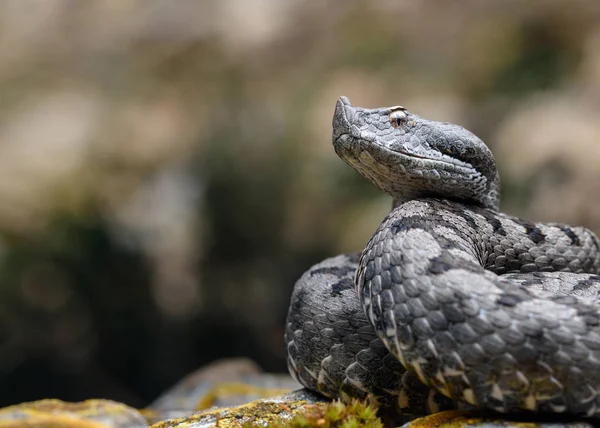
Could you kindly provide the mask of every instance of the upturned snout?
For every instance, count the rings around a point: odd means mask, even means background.
[[[332,124],[333,128],[332,140],[333,144],[341,135],[350,133],[350,122],[348,118],[352,116],[354,110],[348,98],[342,95],[337,101],[333,118]]]

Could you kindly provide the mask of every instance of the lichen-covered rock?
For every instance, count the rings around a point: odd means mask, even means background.
[[[380,428],[401,423],[407,419],[383,408],[377,409],[370,404],[356,400],[346,403],[327,399],[306,389],[298,389],[285,393],[280,392],[299,387],[289,376],[262,373],[257,365],[245,359],[220,360],[193,373],[164,394],[145,410],[137,410],[113,401],[97,399],[76,403],[70,403],[52,399],[24,403],[0,409],[0,428],[34,427],[39,428],[63,427],[76,428],[138,428],[152,426],[152,428],[185,428],[232,427],[241,428],[270,427],[275,428],[348,427]],[[536,415],[520,416],[492,415],[483,411],[463,410],[441,412],[406,423],[401,428],[591,428],[596,425],[588,421],[568,419],[560,415]]]
[[[375,411],[365,403],[355,402],[345,404],[324,398],[301,387],[288,376],[262,373],[259,367],[250,360],[240,358],[217,361],[189,375],[159,398],[147,409],[142,412],[154,424],[152,428],[195,428],[216,426],[217,422],[219,427],[250,427],[267,426],[279,428],[290,426],[307,427],[334,426],[363,426],[367,423],[373,427],[399,425],[408,421],[408,417],[383,408],[379,408],[379,417],[367,418],[368,414]],[[591,424],[584,421],[570,421],[559,416],[543,416],[531,415],[528,420],[525,416],[516,416],[512,420],[504,415],[495,415],[471,409],[461,409],[461,411],[441,412],[406,423],[402,428],[431,428],[435,427],[458,428],[591,428]],[[282,394],[281,391],[295,389],[293,392]]]
[[[194,412],[217,408],[238,406],[264,398],[280,396],[303,387],[288,375],[280,375],[263,373],[259,367],[252,361],[244,358],[237,358],[217,361],[194,372],[186,377],[152,403],[143,413],[152,421],[157,422],[161,420],[184,417]]]
[[[7,407],[0,409],[0,427],[15,427],[59,427],[82,428],[139,428],[148,426],[146,419],[138,411],[123,404],[108,400],[88,400],[76,403],[65,402],[55,399],[46,399]]]
[[[521,417],[517,416],[513,419],[501,415],[492,416],[478,415],[474,413],[458,411],[446,411],[433,414],[429,416],[417,419],[411,422],[405,424],[400,428],[593,428],[594,424],[584,421],[568,420],[557,415],[544,418],[540,414],[539,418],[533,414],[528,418],[524,416]]]
[[[220,408],[197,413],[181,418],[172,419],[157,423],[151,428],[205,428],[212,427],[217,425],[222,428],[233,427],[238,428],[246,424],[250,426],[284,426],[296,416],[301,415],[310,410],[310,406],[321,404],[327,405],[328,401],[321,397],[306,390],[301,390],[271,398],[258,400],[240,406]]]

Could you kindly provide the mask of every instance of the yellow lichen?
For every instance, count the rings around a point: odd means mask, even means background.
[[[199,422],[203,422],[214,420],[216,425],[222,428],[227,428],[232,427],[239,428],[242,424],[256,422],[257,426],[265,427],[284,420],[289,419],[303,410],[303,406],[307,403],[304,401],[286,402],[286,403],[264,400],[259,400],[240,406],[217,409],[198,413],[185,417],[159,422],[153,425],[152,428],[183,427],[190,426]]]
[[[495,422],[500,426],[507,421],[497,420],[470,415],[466,412],[456,411],[444,411],[411,421],[409,428],[461,428],[482,426],[491,422]],[[510,421],[510,426],[524,428],[535,428],[539,426],[538,424],[531,422],[514,422]]]
[[[267,426],[274,428],[281,428],[285,427],[298,428],[310,428],[314,427],[323,428],[356,428],[360,427],[375,428],[383,428],[383,424],[377,416],[377,411],[375,407],[357,400],[354,400],[347,405],[339,401],[334,401],[330,403],[325,403],[305,405],[303,411],[292,418],[287,420],[276,420]],[[245,428],[256,428],[261,425],[251,422],[241,425]]]
[[[285,427],[300,428],[350,428],[359,427],[382,428],[383,424],[377,416],[377,410],[374,406],[355,400],[347,404],[337,401],[325,403],[310,404],[303,400],[282,402],[265,400],[258,400],[245,405],[202,412],[182,418],[174,419],[157,423],[151,428],[163,428],[174,427],[183,428],[199,423],[212,424],[221,428],[233,427],[238,428],[260,428],[268,427],[281,428]]]
[[[198,402],[195,409],[198,411],[209,409],[215,405],[216,401],[220,399],[243,394],[250,395],[250,394],[266,398],[284,394],[291,391],[287,389],[268,388],[242,383],[220,383],[211,388]]]
[[[107,400],[88,400],[76,403],[65,402],[55,399],[48,399],[18,404],[0,409],[0,427],[4,428],[25,426],[32,427],[55,427],[62,426],[76,428],[98,428],[110,426],[124,425],[130,422],[142,422],[143,418],[137,411],[123,404]]]

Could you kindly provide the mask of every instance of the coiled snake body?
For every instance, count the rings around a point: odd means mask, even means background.
[[[600,399],[600,241],[586,228],[526,221],[499,212],[499,178],[492,153],[478,137],[460,126],[426,120],[400,107],[365,109],[352,106],[344,96],[337,101],[333,122],[333,143],[336,153],[363,176],[394,197],[394,208],[371,238],[361,255],[341,255],[314,266],[297,282],[291,299],[286,329],[289,371],[306,387],[330,397],[368,395],[410,414],[422,414],[462,404],[504,412],[527,411],[563,413],[600,417]]]

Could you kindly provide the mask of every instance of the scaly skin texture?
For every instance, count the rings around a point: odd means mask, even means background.
[[[293,376],[306,387],[331,398],[368,398],[377,400],[380,406],[394,410],[398,420],[405,421],[440,410],[455,409],[452,401],[421,383],[413,373],[407,372],[395,356],[389,352],[370,324],[355,293],[354,278],[361,254],[348,254],[327,259],[311,268],[298,280],[292,296],[286,331],[286,342],[288,346],[288,365]]]
[[[460,126],[423,119],[400,107],[365,109],[352,107],[344,96],[337,103],[333,124],[333,142],[336,153],[356,170],[394,198],[394,207],[370,240],[359,260],[355,278],[356,292],[370,324],[387,349],[411,374],[453,401],[502,412],[533,411],[600,417],[600,310],[597,303],[600,286],[600,244],[598,238],[586,228],[554,224],[534,223],[499,213],[499,179],[492,153],[479,138]],[[376,358],[360,361],[361,350],[369,349],[373,340],[360,324],[362,342],[346,339],[347,326],[360,319],[350,292],[336,297],[333,290],[340,279],[351,277],[357,263],[338,259],[334,276],[308,281],[314,267],[297,282],[288,317],[286,336],[290,371],[307,387],[334,396],[341,393],[348,382],[364,393],[381,396],[378,385],[386,382],[393,387],[383,389],[401,403],[409,390],[402,382],[390,380],[390,373],[380,380],[377,371],[390,356],[381,351]],[[426,394],[412,400],[408,408],[429,411],[422,403]],[[325,288],[316,292],[316,283]],[[402,370],[392,370],[402,378]]]

